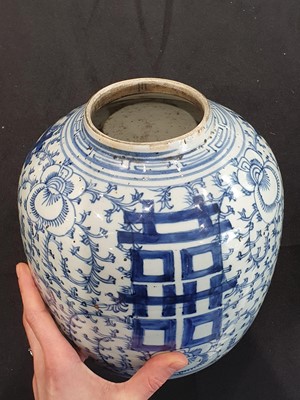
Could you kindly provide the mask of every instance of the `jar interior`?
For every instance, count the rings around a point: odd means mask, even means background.
[[[179,96],[162,93],[140,93],[121,97],[101,106],[100,108],[94,108],[91,114],[91,120],[94,126],[105,135],[116,140],[139,143],[144,142],[157,142],[175,138],[179,136],[183,135],[192,130],[202,121],[204,112],[202,108]]]

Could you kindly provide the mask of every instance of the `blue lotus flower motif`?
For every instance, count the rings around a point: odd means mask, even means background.
[[[33,186],[29,195],[27,205],[27,211],[30,218],[35,223],[41,228],[46,227],[49,232],[59,236],[66,234],[73,226],[75,221],[75,210],[73,201],[81,196],[86,188],[86,182],[81,176],[73,172],[72,169],[66,166],[53,165],[45,169],[41,177],[40,182]]]
[[[256,201],[257,208],[263,220],[269,224],[274,219],[274,212],[280,199],[280,177],[276,166],[271,160],[264,161],[260,155],[252,149],[248,149],[239,163],[237,177],[240,184],[247,192],[253,193]]]

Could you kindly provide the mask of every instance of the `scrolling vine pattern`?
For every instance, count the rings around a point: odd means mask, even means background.
[[[283,203],[277,164],[262,138],[253,134],[252,129],[245,121],[240,121],[247,141],[247,146],[242,157],[229,159],[231,173],[225,177],[221,174],[221,167],[208,177],[193,177],[187,182],[158,187],[133,189],[122,195],[122,186],[112,182],[96,182],[83,173],[70,158],[66,158],[60,148],[63,126],[72,113],[45,132],[27,158],[20,180],[19,194],[20,224],[27,258],[33,269],[36,280],[46,301],[62,330],[76,343],[88,353],[99,358],[108,366],[128,376],[151,355],[151,351],[140,349],[136,362],[132,362],[132,338],[133,332],[132,305],[126,300],[132,292],[132,271],[133,255],[144,249],[143,244],[133,241],[130,245],[117,241],[111,246],[112,224],[118,225],[118,230],[133,236],[142,232],[140,222],[123,216],[141,211],[150,198],[157,213],[172,213],[176,207],[176,197],[180,195],[186,211],[195,208],[195,199],[202,195],[205,205],[216,205],[218,222],[229,221],[232,230],[222,232],[215,238],[223,247],[222,261],[224,274],[229,280],[236,276],[236,283],[223,294],[221,337],[205,343],[181,349],[189,357],[190,365],[182,374],[207,366],[233,347],[253,321],[269,286],[278,252],[282,220]],[[238,206],[237,199],[242,196],[246,199],[244,207]],[[94,218],[101,222],[103,226],[95,226]],[[113,354],[112,349],[118,351],[118,357]],[[232,263],[239,266],[233,271]]]

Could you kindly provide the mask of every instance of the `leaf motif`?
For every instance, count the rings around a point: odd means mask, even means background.
[[[136,188],[135,191],[132,195],[131,193],[132,202],[136,202],[140,201],[140,200],[143,196],[143,192],[141,193],[140,194]]]
[[[106,194],[107,192],[107,194],[114,190],[117,190],[117,186],[116,184],[108,183],[107,188]]]

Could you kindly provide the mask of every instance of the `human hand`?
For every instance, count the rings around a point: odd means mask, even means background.
[[[131,379],[123,383],[116,383],[110,382],[96,375],[84,364],[84,360],[63,336],[60,332],[45,305],[36,287],[27,264],[21,263],[17,265],[17,274],[23,305],[23,322],[33,356],[34,369],[33,384],[33,389],[35,400],[87,400],[145,400],[151,397],[165,382],[173,373],[187,365],[187,360],[183,354],[175,352],[157,355],[149,360]]]

